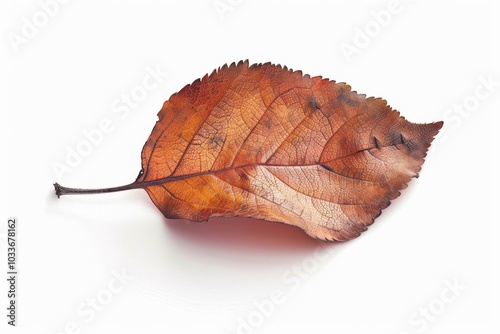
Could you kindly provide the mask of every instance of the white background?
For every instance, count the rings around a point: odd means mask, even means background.
[[[1,129],[2,139],[2,222],[10,216],[18,217],[19,270],[18,327],[8,333],[63,333],[75,325],[80,333],[425,333],[499,333],[499,221],[497,213],[498,127],[499,86],[494,87],[487,97],[475,98],[476,89],[488,93],[480,78],[500,81],[500,73],[492,61],[500,59],[494,47],[499,40],[498,7],[491,1],[402,1],[387,25],[378,30],[373,12],[387,10],[389,1],[225,1],[232,9],[219,16],[212,1],[71,1],[60,6],[56,14],[16,48],[9,39],[42,11],[38,1],[2,1],[2,96]],[[173,93],[222,64],[249,58],[251,63],[269,61],[350,84],[357,92],[383,97],[412,122],[446,121],[443,135],[428,157],[420,176],[360,238],[345,243],[329,244],[315,241],[294,227],[247,219],[216,219],[199,224],[164,219],[142,189],[107,195],[55,197],[51,183],[84,188],[121,185],[134,181],[140,169],[140,153],[163,102]],[[114,102],[141,84],[149,66],[169,73],[125,118],[112,111]],[[103,119],[111,119],[113,127],[72,170],[58,176],[53,165],[64,164],[69,151],[87,139],[82,132],[97,128]],[[105,297],[114,272],[123,270],[133,277],[91,320],[76,311],[92,297]],[[283,292],[282,303],[274,304],[271,314],[261,315],[253,302],[269,299],[274,289]],[[370,40],[348,59],[340,46],[354,45],[357,33],[370,28]],[[6,328],[6,280],[0,282],[2,328]],[[6,266],[5,223],[2,223],[2,272]],[[292,274],[293,265],[309,271],[307,278]],[[319,244],[331,251],[319,259],[314,256]],[[461,285],[456,295],[447,290],[447,281]],[[419,312],[431,306],[432,320],[424,320]],[[462,115],[453,107],[469,103]],[[240,327],[249,320],[259,327]]]

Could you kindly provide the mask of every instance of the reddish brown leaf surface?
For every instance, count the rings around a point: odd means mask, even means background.
[[[417,124],[409,122],[388,106],[385,100],[365,96],[352,91],[349,85],[307,75],[268,63],[249,66],[247,61],[220,68],[187,86],[164,103],[157,122],[142,151],[142,172],[134,183],[121,187],[92,190],[72,189],[55,184],[57,195],[108,192],[144,187],[154,203],[167,218],[183,218],[195,221],[202,221],[215,216],[233,216],[258,218],[297,226],[313,237],[329,240],[347,240],[359,236],[405,187],[412,178],[418,176],[427,150],[443,123]]]
[[[135,182],[147,185],[145,189],[154,203],[167,218],[183,218],[195,221],[202,221],[215,216],[235,216],[259,218],[298,226],[311,236],[329,240],[346,240],[358,237],[405,187],[412,177],[417,176],[431,142],[443,123],[415,124],[407,121],[381,99],[369,98],[352,91],[349,85],[311,76],[267,63],[249,66],[248,62],[241,62],[237,65],[225,66],[185,87],[165,102],[159,114],[159,119],[143,149],[142,156],[143,173]]]

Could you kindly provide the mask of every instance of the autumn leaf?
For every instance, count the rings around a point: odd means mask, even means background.
[[[165,217],[203,221],[216,216],[251,217],[298,226],[312,237],[329,240],[348,240],[360,235],[400,193],[413,177],[417,177],[428,148],[443,123],[417,124],[406,121],[382,99],[370,97],[352,91],[349,85],[307,75],[268,63],[249,66],[247,61],[220,68],[187,86],[167,100],[158,114],[159,118],[142,151],[142,171],[134,183],[121,187],[92,190],[68,188],[55,184],[56,195],[98,193],[143,188]]]

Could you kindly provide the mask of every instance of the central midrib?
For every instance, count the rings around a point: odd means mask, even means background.
[[[340,159],[348,157],[353,155],[374,149],[379,149],[376,147],[371,147],[356,151],[350,154],[335,158],[325,162],[312,164],[294,165],[265,164],[256,163],[238,166],[233,166],[213,171],[198,172],[198,173],[180,175],[176,176],[170,176],[154,180],[135,182],[131,184],[136,188],[144,188],[149,186],[160,185],[171,182],[179,181],[181,180],[208,175],[212,175],[243,168],[256,167],[262,167],[285,168],[297,168],[306,167],[321,166],[329,162]],[[329,169],[325,168],[326,169],[337,174],[336,172]],[[384,146],[380,148],[388,147],[389,146]]]

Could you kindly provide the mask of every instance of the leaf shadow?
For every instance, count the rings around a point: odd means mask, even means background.
[[[180,219],[165,219],[165,228],[178,239],[186,243],[192,243],[198,247],[205,249],[230,249],[235,252],[244,252],[248,251],[270,255],[273,253],[308,253],[317,248],[319,244],[324,244],[325,248],[334,243],[314,239],[309,236],[302,230],[296,227],[286,224],[250,218],[230,217],[219,217],[212,218],[205,222],[192,222],[188,220]]]
[[[178,302],[176,307],[191,309],[195,303],[196,312],[211,313],[215,308],[237,314],[250,308],[253,301],[266,297],[271,290],[279,289],[288,294],[293,285],[291,280],[300,280],[300,284],[307,284],[306,280],[298,277],[294,270],[305,271],[307,276],[318,275],[344,248],[342,243],[333,243],[311,238],[300,229],[290,225],[249,218],[230,217],[232,218],[213,218],[206,222],[199,223],[180,219],[163,219],[164,235],[155,236],[168,242],[158,243],[152,239],[152,243],[158,245],[155,252],[156,256],[153,261],[151,256],[142,257],[142,272],[148,272],[148,279],[144,283],[148,290],[165,303],[169,303],[174,297]],[[147,265],[145,261],[154,262]],[[315,267],[310,271],[311,264]]]

